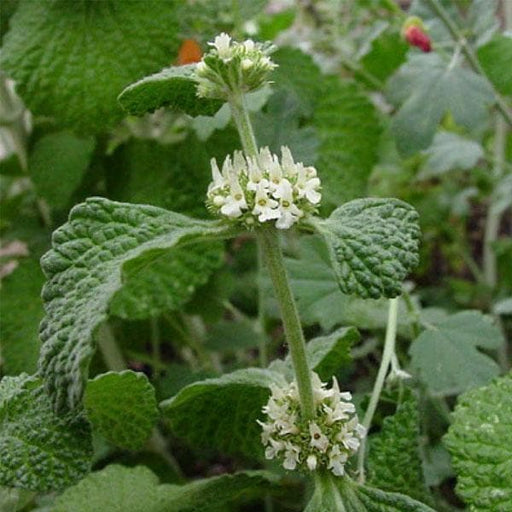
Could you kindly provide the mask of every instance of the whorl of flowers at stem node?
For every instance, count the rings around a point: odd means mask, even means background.
[[[270,43],[256,43],[250,39],[240,43],[232,41],[229,35],[222,33],[209,43],[212,48],[197,65],[196,74],[198,84],[197,95],[204,98],[227,99],[232,91],[247,92],[258,89],[266,83],[269,74],[277,65],[267,56],[276,48]]]
[[[208,189],[207,196],[207,207],[215,214],[250,228],[256,227],[258,223],[275,222],[275,226],[280,229],[286,229],[315,212],[321,198],[320,189],[320,181],[314,168],[295,162],[288,148],[281,147],[281,161],[266,148],[261,149],[256,157],[246,157],[239,151],[235,151],[233,159],[227,156],[220,170],[215,159],[211,160],[213,180]]]
[[[261,436],[262,442],[266,448],[265,455],[267,459],[280,458],[284,468],[290,470],[301,469],[305,471],[314,471],[318,469],[328,469],[337,477],[345,474],[345,464],[350,456],[358,450],[361,440],[366,434],[365,428],[359,423],[349,392],[340,392],[337,380],[333,378],[332,389],[326,389],[326,383],[321,382],[317,374],[312,373],[313,390],[315,403],[315,417],[311,420],[302,419],[297,383],[293,382],[285,389],[275,386],[271,387],[271,395],[268,402],[261,410],[267,415],[266,422],[258,421],[263,430]]]

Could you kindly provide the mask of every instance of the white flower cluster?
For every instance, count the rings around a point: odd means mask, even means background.
[[[267,56],[275,47],[269,43],[256,43],[250,39],[240,43],[232,41],[229,35],[223,33],[215,38],[214,42],[209,43],[212,48],[197,65],[196,72],[198,83],[197,94],[201,97],[226,99],[232,89],[246,92],[257,89],[266,83],[268,75],[277,65]]]
[[[257,157],[244,157],[241,152],[235,151],[233,159],[227,156],[220,170],[215,159],[211,160],[212,174],[213,180],[208,189],[207,196],[207,207],[217,214],[244,224],[248,227],[254,227],[256,221],[262,223],[275,220],[276,228],[287,229],[307,215],[315,212],[321,198],[320,189],[320,181],[314,168],[305,166],[301,163],[295,163],[288,147],[281,147],[281,161],[266,148],[261,149]]]
[[[341,392],[335,377],[331,389],[326,389],[326,383],[321,382],[317,374],[313,373],[313,386],[316,414],[314,421],[306,421],[302,419],[297,385],[294,381],[286,390],[275,386],[271,387],[272,392],[267,405],[262,408],[267,417],[266,422],[258,421],[263,430],[261,437],[266,448],[265,455],[267,459],[281,458],[284,469],[291,470],[300,468],[312,471],[322,468],[328,469],[336,476],[344,475],[346,462],[359,448],[361,439],[365,436],[367,430],[359,423],[349,392]]]

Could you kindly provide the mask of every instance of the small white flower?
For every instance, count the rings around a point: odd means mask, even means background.
[[[345,472],[344,469],[344,465],[348,458],[346,453],[341,451],[339,445],[334,445],[329,452],[329,462],[327,468],[332,470],[333,474],[337,476],[343,476]]]
[[[270,442],[271,436],[275,431],[274,425],[261,422],[260,420],[256,420],[258,424],[262,427],[261,439],[263,444],[265,445],[269,443]]]
[[[243,70],[247,70],[254,66],[254,61],[248,58],[246,58],[241,60],[241,66]]]
[[[285,442],[285,451],[283,465],[284,468],[290,470],[294,470],[299,462],[300,448],[296,446],[289,442]]]
[[[314,422],[310,422],[309,427],[310,436],[310,440],[309,445],[316,448],[322,452],[326,451],[329,445],[329,440],[322,432],[318,425]]]
[[[224,62],[228,62],[232,58],[232,53],[230,45],[231,43],[231,38],[227,33],[222,33],[216,37],[213,43],[209,43],[210,45],[215,47],[218,53],[218,55]]]
[[[316,170],[315,172],[315,176],[311,176],[313,168],[301,166],[297,166],[298,172],[298,177],[296,185],[299,197],[306,197],[312,204],[318,204],[321,199],[321,194],[317,191],[320,187],[320,180],[316,176]]]
[[[279,203],[275,200],[269,197],[266,185],[262,180],[257,186],[255,198],[255,205],[252,211],[253,214],[257,216],[260,222],[264,222],[268,220],[277,219],[281,216],[281,214],[277,207]]]
[[[271,438],[269,440],[270,444],[271,445],[267,447],[265,451],[265,455],[266,459],[272,459],[276,457],[285,447],[285,443],[281,441],[277,441]]]
[[[312,454],[307,457],[306,463],[310,471],[314,471],[316,469],[317,465],[317,457],[314,455]]]

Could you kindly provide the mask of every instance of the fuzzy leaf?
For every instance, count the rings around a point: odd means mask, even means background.
[[[492,89],[486,80],[468,69],[457,66],[449,66],[436,53],[413,55],[410,59],[389,82],[388,96],[391,101],[400,108],[393,120],[392,128],[398,148],[405,156],[430,146],[437,128],[444,115],[450,113],[456,123],[470,131],[480,129],[488,119],[489,108],[493,103]]]
[[[183,66],[166,68],[160,72],[144,78],[132,84],[122,91],[118,98],[119,102],[124,109],[131,114],[140,116],[148,112],[152,112],[162,107],[168,107],[179,110],[192,116],[203,115],[207,116],[215,114],[222,105],[222,101],[196,97],[197,84],[194,75],[196,63]]]
[[[122,285],[121,278],[124,263],[140,256],[147,251],[158,254],[163,250],[200,239],[228,236],[233,231],[216,222],[195,220],[166,210],[145,205],[134,205],[114,202],[101,198],[92,198],[72,209],[68,222],[53,233],[52,241],[53,248],[40,260],[48,281],[43,290],[46,314],[41,324],[41,338],[43,343],[40,359],[40,370],[53,403],[58,408],[75,407],[80,403],[89,362],[94,352],[93,334],[98,326],[107,319],[109,302]]]
[[[110,312],[114,315],[127,319],[144,319],[177,309],[187,302],[193,295],[198,287],[205,284],[212,272],[222,264],[223,246],[219,243],[199,243],[193,247],[178,248],[142,256],[129,262],[124,266],[123,273],[124,286],[114,296],[110,305]]]
[[[342,82],[336,77],[322,79],[323,86],[317,98],[313,120],[319,142],[318,155],[316,166],[322,185],[324,198],[337,205],[365,194],[368,179],[376,161],[381,129],[375,107],[356,83]]]
[[[478,58],[485,72],[498,91],[506,95],[512,95],[512,70],[510,64],[512,61],[512,36],[500,34],[488,43],[478,49]]]
[[[432,508],[404,494],[387,492],[382,490],[366,486],[360,486],[357,490],[357,496],[360,505],[353,509],[347,508],[351,512],[359,512],[363,510],[366,512],[436,512]]]
[[[84,404],[88,418],[92,424],[93,428],[114,444],[123,448],[132,449],[140,448],[149,436],[158,416],[157,404],[155,394],[155,390],[144,374],[127,370],[119,373],[111,372],[103,374],[88,382],[84,398]]]
[[[386,491],[403,493],[420,500],[427,496],[427,492],[423,483],[422,464],[419,453],[419,421],[417,400],[411,395],[409,399],[399,405],[395,414],[384,419],[381,431],[377,434],[370,436],[370,445],[368,460],[369,483],[374,486]],[[397,471],[397,468],[407,468],[407,471]]]
[[[58,209],[67,206],[72,194],[81,182],[83,175],[89,164],[95,144],[94,137],[78,137],[69,132],[58,132],[43,136],[35,144],[29,159],[29,169],[32,180],[36,187],[37,193],[47,201],[51,207]]]
[[[356,294],[364,298],[395,297],[401,293],[402,282],[408,274],[418,263],[418,247],[420,232],[417,212],[413,207],[397,199],[362,199],[349,202],[336,209],[328,219],[316,222],[315,226],[323,236],[328,246],[335,275],[342,292],[349,294]]]
[[[0,473],[0,486],[19,487],[40,492],[58,490],[73,484],[85,475],[89,470],[92,453],[92,444],[90,428],[82,413],[62,416],[56,416],[38,378],[22,374],[16,377],[4,377],[0,384]]]
[[[1,354],[3,361],[3,370],[5,374],[12,375],[18,374],[24,371],[35,371],[40,347],[38,336],[38,325],[44,313],[40,296],[44,280],[38,261],[31,259],[21,261],[17,269],[11,274],[2,280],[2,299],[0,303],[0,331],[2,336],[1,349]]]
[[[174,434],[186,438],[193,445],[214,447],[227,453],[241,453],[253,456],[262,455],[263,449],[260,439],[261,430],[256,420],[262,417],[261,409],[268,399],[270,392],[269,386],[273,383],[284,385],[283,376],[269,370],[251,368],[236,371],[218,378],[210,379],[194,383],[184,388],[174,397],[161,403],[162,411],[169,420]]]
[[[464,311],[451,316],[432,327],[422,332],[410,347],[411,365],[422,381],[433,395],[443,396],[457,394],[474,387],[485,385],[500,372],[499,367],[491,358],[478,350],[480,348],[488,350],[495,350],[503,342],[500,330],[492,323],[490,318],[477,311]]]
[[[177,485],[159,484],[157,476],[144,466],[130,468],[118,465],[110,465],[102,470],[91,474],[75,486],[70,488],[57,498],[52,512],[95,512],[99,510],[103,512],[169,512],[209,512],[217,511],[224,505],[240,502],[262,494],[270,489],[277,478],[270,473],[263,471],[250,471],[197,480],[181,486]]]
[[[453,466],[458,477],[456,490],[473,511],[512,511],[512,373],[505,376],[497,379],[487,386],[469,391],[460,396],[453,415],[453,423],[443,440],[451,454]]]
[[[342,367],[348,364],[351,360],[350,349],[360,338],[358,331],[353,327],[343,327],[333,332],[328,335],[315,338],[307,342],[306,347],[306,355],[310,368],[318,374],[321,380],[328,381]],[[291,379],[293,379],[293,369],[290,355],[288,354],[284,361],[276,360],[270,364],[269,369],[283,372]]]

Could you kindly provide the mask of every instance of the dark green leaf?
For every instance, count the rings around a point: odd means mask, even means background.
[[[510,64],[512,61],[512,35],[498,35],[488,43],[478,49],[478,59],[486,74],[498,91],[506,95],[512,95],[512,67]]]
[[[22,374],[16,377],[5,377],[0,384],[0,471],[0,485],[11,487],[18,487],[40,492],[58,490],[73,484],[85,475],[89,470],[92,453],[92,444],[90,428],[82,413],[57,417],[53,412],[50,401],[44,391],[38,378]]]
[[[361,199],[349,202],[336,209],[328,219],[316,222],[315,226],[324,237],[328,247],[336,278],[342,291],[348,294],[354,293],[364,298],[395,297],[401,293],[402,282],[418,262],[418,247],[420,232],[417,212],[413,207],[397,199]]]
[[[118,99],[122,107],[131,114],[141,115],[147,112],[152,112],[162,107],[168,107],[179,110],[192,116],[203,115],[213,115],[222,106],[223,102],[219,100],[214,100],[196,97],[197,83],[194,76],[196,63],[183,66],[167,68],[155,74],[142,79],[123,90]]]
[[[412,367],[432,394],[441,396],[457,394],[472,388],[487,384],[491,379],[499,374],[499,367],[491,358],[477,349],[495,350],[503,341],[501,332],[492,322],[490,318],[477,311],[464,311],[451,316],[422,332],[410,347],[411,363]]]
[[[115,445],[129,449],[135,449],[140,448],[150,435],[158,416],[157,404],[154,389],[144,374],[127,370],[119,373],[111,372],[103,374],[88,382],[84,398],[84,404],[88,418],[91,422],[94,429]]]
[[[453,423],[443,440],[452,456],[452,462],[458,478],[456,490],[472,510],[484,512],[505,511],[512,511],[512,374],[508,374],[485,387],[469,391],[460,396],[453,417]]]
[[[278,373],[262,369],[250,368],[236,371],[218,378],[196,382],[184,388],[174,397],[161,403],[161,407],[176,435],[187,438],[190,443],[199,446],[214,447],[227,453],[241,453],[252,456],[261,456],[264,448],[260,441],[261,429],[255,421],[262,417],[261,409],[268,399],[270,393],[269,384],[284,384],[284,379]]]
[[[10,31],[5,35],[0,65],[17,83],[17,91],[34,114],[54,117],[61,124],[82,132],[96,133],[104,131],[119,121],[124,114],[115,100],[122,89],[145,74],[155,72],[172,60],[177,52],[177,18],[173,0],[156,0],[116,2],[111,0],[96,2],[80,2],[65,0],[42,2],[23,0],[10,22]]]
[[[159,251],[204,238],[217,238],[230,235],[232,230],[216,222],[194,220],[156,207],[119,203],[100,198],[91,198],[71,210],[69,221],[53,234],[53,249],[42,258],[42,267],[49,280],[42,291],[47,315],[41,325],[41,338],[43,342],[40,360],[40,370],[55,407],[76,407],[81,399],[89,362],[94,352],[93,334],[99,325],[106,320],[110,300],[121,287],[121,276],[124,263],[140,256],[147,251]]]
[[[35,144],[30,155],[28,165],[31,178],[35,185],[38,194],[45,199],[52,208],[58,209],[67,206],[72,194],[81,182],[83,175],[89,164],[95,144],[94,137],[80,138],[69,132],[59,132],[43,136]]]

